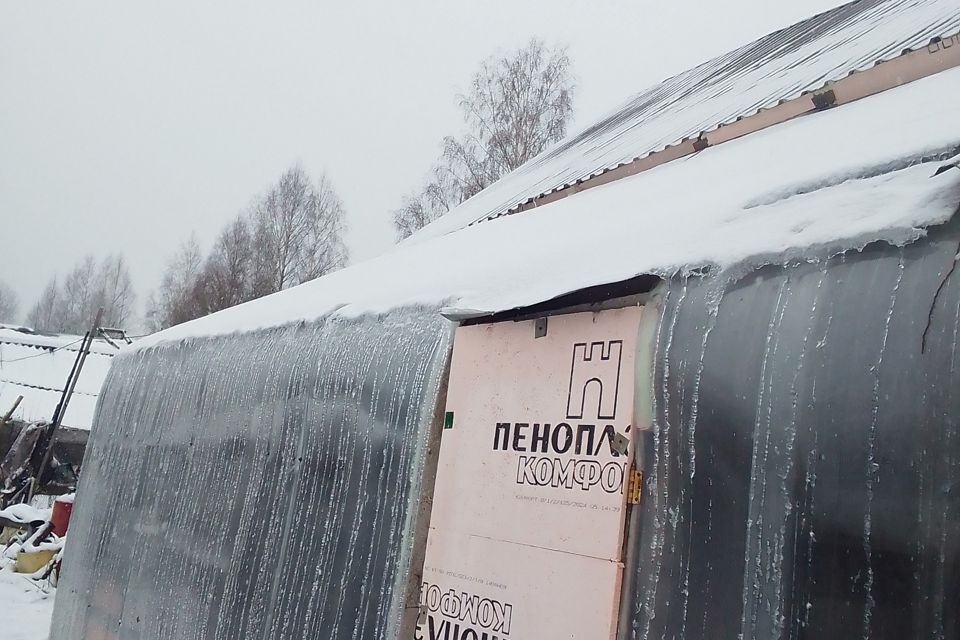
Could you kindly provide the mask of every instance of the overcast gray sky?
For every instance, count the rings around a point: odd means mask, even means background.
[[[163,2],[150,7],[137,2],[57,3],[0,0],[0,276],[18,291],[24,316],[51,275],[65,273],[82,255],[123,251],[130,265],[141,310],[146,294],[158,284],[166,257],[193,231],[207,249],[220,227],[292,163],[300,162],[313,177],[325,170],[346,205],[352,262],[378,254],[394,244],[389,215],[403,195],[416,188],[437,156],[442,136],[461,129],[454,95],[466,87],[479,62],[495,52],[519,47],[532,37],[568,46],[578,81],[574,128],[585,126],[644,87],[766,33],[838,4],[842,0],[806,0],[781,4],[767,0],[590,2],[561,0],[460,2]]]

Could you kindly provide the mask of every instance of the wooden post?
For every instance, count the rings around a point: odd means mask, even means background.
[[[103,313],[102,306],[97,313],[92,326],[82,344],[80,353],[65,387],[61,402],[56,410],[53,422],[49,428],[45,451],[40,464],[35,470],[27,496],[26,503],[30,502],[39,486],[41,477],[52,454],[57,431],[61,424],[69,402],[72,397],[86,358],[90,351],[93,340],[96,335]]]
[[[19,405],[23,399],[22,395],[17,397],[9,411],[0,419],[0,428],[8,422]]]

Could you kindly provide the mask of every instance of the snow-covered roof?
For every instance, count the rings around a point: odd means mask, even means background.
[[[24,420],[51,420],[81,346],[82,336],[36,333],[26,329],[0,325],[0,415],[5,414],[13,405],[17,397],[22,395],[23,399],[12,417]],[[113,357],[119,349],[100,338],[93,342],[63,421],[64,425],[81,429],[90,429],[97,399]]]
[[[331,314],[355,315],[411,305],[446,306],[465,312],[491,313],[535,304],[582,288],[625,280],[641,274],[669,275],[706,266],[725,268],[804,259],[856,248],[878,239],[901,245],[923,236],[925,227],[949,220],[960,201],[960,170],[952,169],[932,178],[939,163],[920,163],[921,158],[946,158],[960,149],[960,103],[947,97],[960,95],[959,67],[846,105],[808,115],[523,213],[400,246],[386,254],[300,286],[165,330],[138,342],[141,348],[166,340],[253,330]]]
[[[960,32],[960,4],[955,0],[858,0],[815,16],[757,40],[639,92],[607,116],[520,167],[405,241],[414,243],[505,212],[531,200],[567,187],[775,106],[871,67]],[[947,38],[945,46],[955,43]]]

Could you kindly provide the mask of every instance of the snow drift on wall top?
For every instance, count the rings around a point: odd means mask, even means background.
[[[960,105],[944,97],[960,95],[960,69],[951,70],[849,105],[803,117],[540,208],[417,243],[401,245],[389,253],[294,288],[165,330],[138,342],[139,349],[164,341],[253,330],[331,314],[353,316],[417,304],[492,313],[538,303],[585,287],[620,281],[641,274],[669,275],[708,266],[724,269],[807,258],[858,248],[878,239],[902,245],[922,236],[924,227],[948,221],[960,201],[960,171],[949,170],[933,178],[939,164],[920,164],[922,158],[946,158],[960,146]]]

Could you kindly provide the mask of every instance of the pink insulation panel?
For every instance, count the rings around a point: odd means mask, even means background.
[[[447,403],[421,593],[419,638],[473,637],[468,630],[501,638],[610,638],[614,633],[622,565],[621,556],[632,431],[636,340],[642,308],[634,307],[591,313],[571,314],[536,320],[458,327],[453,351]]]

